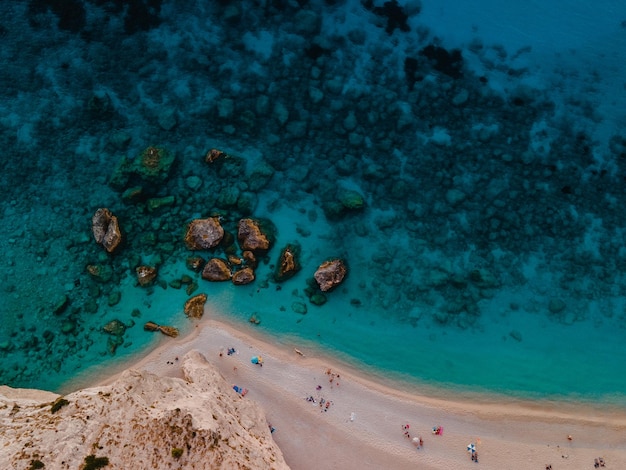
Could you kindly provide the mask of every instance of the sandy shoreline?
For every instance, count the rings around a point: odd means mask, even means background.
[[[197,349],[216,365],[226,380],[250,390],[244,399],[254,400],[262,406],[276,431],[274,437],[284,454],[286,462],[294,469],[375,469],[382,468],[459,469],[476,467],[466,449],[469,443],[476,444],[480,467],[496,469],[543,469],[550,463],[554,470],[594,468],[594,459],[603,457],[607,468],[626,468],[626,410],[596,407],[556,402],[525,402],[505,399],[494,401],[476,396],[445,398],[394,387],[389,384],[371,380],[364,373],[339,362],[310,352],[304,347],[296,345],[304,356],[289,348],[274,345],[260,335],[243,333],[224,321],[203,319],[189,335],[176,339],[164,338],[160,345],[140,361],[124,365],[166,376],[181,377],[180,360],[188,350]],[[422,436],[425,445],[419,450],[412,444],[412,438]],[[263,368],[251,363],[250,358],[256,355],[263,356]],[[443,435],[432,435],[434,425],[444,426]],[[98,379],[100,384],[112,382],[116,375]],[[402,427],[408,423],[410,438],[405,437]],[[235,347],[237,354],[226,355],[228,347]],[[320,407],[321,398],[332,404]],[[314,397],[315,403],[307,401],[306,397]]]

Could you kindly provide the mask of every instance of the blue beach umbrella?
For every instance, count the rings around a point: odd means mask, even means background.
[[[471,443],[469,445],[468,443],[467,450],[468,452],[475,453],[476,451],[475,444]]]
[[[260,363],[259,362],[259,358],[257,356],[253,356],[251,359],[251,363],[256,364]]]

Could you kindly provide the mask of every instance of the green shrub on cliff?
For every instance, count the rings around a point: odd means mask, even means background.
[[[51,409],[51,411],[53,414],[60,410],[63,407],[69,404],[69,401],[61,397],[60,397],[52,404]]]
[[[85,458],[85,462],[80,470],[96,470],[104,467],[108,465],[109,461],[108,457],[97,457],[92,454]]]

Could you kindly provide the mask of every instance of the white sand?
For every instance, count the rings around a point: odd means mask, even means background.
[[[544,469],[548,463],[555,469],[593,469],[594,458],[603,457],[607,468],[626,469],[626,410],[585,406],[572,403],[542,402],[523,402],[474,396],[438,398],[436,393],[409,389],[406,385],[383,384],[350,367],[295,345],[306,357],[297,354],[292,348],[276,347],[260,335],[244,334],[225,322],[205,319],[200,322],[193,333],[182,339],[163,338],[161,345],[133,367],[147,370],[165,376],[180,376],[180,360],[187,351],[197,349],[216,365],[226,380],[250,390],[245,399],[255,400],[262,406],[276,431],[274,437],[284,454],[286,462],[294,469],[459,469],[470,468],[505,469]],[[403,433],[402,426],[409,423],[410,437],[421,436],[425,446],[418,450]],[[476,443],[480,463],[472,462],[466,448],[469,443]],[[329,368],[341,377],[331,387],[327,373]],[[324,412],[319,406],[319,398],[330,400],[333,404]],[[251,363],[250,358],[256,355],[263,356],[263,368]],[[443,425],[444,433],[440,436],[431,434],[433,425]],[[225,354],[228,347],[234,347],[238,352],[231,356]],[[316,397],[317,404],[306,401],[307,396]]]

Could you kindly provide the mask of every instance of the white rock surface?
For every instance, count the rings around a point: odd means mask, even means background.
[[[184,379],[163,377],[144,371],[127,370],[111,385],[80,390],[64,396],[69,403],[53,414],[50,407],[58,395],[41,391],[0,387],[0,468],[28,468],[32,460],[37,459],[45,464],[45,468],[64,469],[79,469],[87,456],[108,457],[110,469],[150,468],[221,469],[289,469],[271,435],[264,413],[256,403],[237,394],[212,365],[197,351],[190,351],[184,358],[182,368]],[[184,449],[181,457],[176,458],[171,455],[174,448]]]

